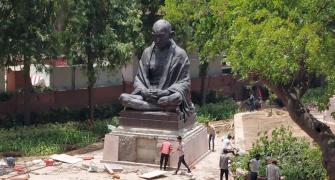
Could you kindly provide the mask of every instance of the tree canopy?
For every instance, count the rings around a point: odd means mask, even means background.
[[[210,9],[210,4],[206,1],[192,1],[188,0],[184,1],[172,0],[166,0],[164,5],[161,9],[165,19],[169,20],[172,24],[175,30],[175,34],[176,40],[190,52],[196,52],[199,56],[201,61],[203,62],[214,59],[217,55],[215,51],[212,50],[213,46],[213,42],[215,39],[214,35],[216,17],[212,13]]]
[[[268,1],[264,0],[255,1],[251,0],[208,0],[204,1],[200,0],[187,0],[183,1],[175,0],[165,0],[165,6],[161,8],[165,14],[164,18],[170,20],[176,29],[177,39],[185,43],[188,48],[194,49],[198,49],[201,57],[214,57],[218,55],[226,54],[228,59],[236,73],[245,77],[253,75],[266,80],[275,84],[281,84],[290,85],[302,74],[309,74],[314,73],[327,75],[329,90],[326,94],[328,99],[330,94],[335,94],[334,89],[334,79],[335,51],[334,47],[335,39],[335,8],[332,4],[334,0],[324,1],[313,1],[301,0],[297,1],[281,0]]]
[[[303,82],[308,83],[308,76],[313,73],[322,74],[326,75],[329,87],[327,96],[334,94],[334,81],[335,49],[333,48],[335,44],[334,20],[335,16],[335,7],[332,5],[333,1],[287,1],[283,0],[269,1],[211,1],[213,12],[218,18],[218,27],[224,27],[222,31],[218,31],[218,37],[222,37],[222,41],[218,41],[213,45],[225,50],[227,54],[227,58],[231,63],[234,70],[245,77],[252,75],[256,76],[273,84],[280,84],[289,87],[295,86],[299,82]],[[299,95],[303,95],[303,90]]]
[[[55,6],[54,1],[46,0],[33,0],[29,1],[21,0],[14,1],[6,0],[0,1],[0,59],[1,61],[0,66],[17,65],[17,64],[24,65],[24,109],[25,123],[30,125],[30,94],[31,90],[30,69],[31,64],[39,63],[43,64],[43,60],[47,59],[54,53],[54,46],[53,42],[54,36],[54,26],[55,15],[54,10]]]
[[[73,0],[68,0],[66,3],[68,7],[67,18],[64,28],[62,45],[69,48],[64,48],[69,59],[73,60],[77,60],[85,63],[91,60],[97,65],[113,69],[126,63],[130,58],[133,53],[134,48],[143,44],[143,37],[140,32],[141,28],[141,13],[138,8],[138,4],[133,0],[121,1],[105,0],[95,1]]]
[[[142,12],[141,20],[142,22],[142,32],[144,36],[145,42],[146,44],[150,44],[152,41],[152,27],[155,22],[162,17],[162,15],[159,10],[162,4],[163,5],[164,4],[164,0],[140,0],[140,8]],[[144,48],[143,46],[140,50],[142,51]]]
[[[51,54],[52,50],[53,30],[54,8],[54,4],[52,1],[42,0],[36,0],[28,1],[22,0],[14,1],[4,0],[0,2],[0,58],[4,65],[10,65],[17,64],[18,61],[28,60],[32,63],[39,62],[47,56]]]
[[[67,18],[64,21],[64,30],[60,32],[60,49],[63,49],[68,59],[69,59],[73,62],[78,62],[85,65],[86,74],[88,78],[88,94],[89,98],[88,103],[90,111],[89,120],[89,126],[92,126],[93,114],[93,105],[92,101],[93,97],[93,93],[92,89],[96,81],[96,74],[99,72],[94,68],[113,70],[127,63],[131,58],[135,51],[135,47],[140,47],[143,43],[143,35],[140,33],[141,29],[141,12],[139,9],[139,4],[134,0],[117,1],[113,0],[85,1],[87,0],[64,0],[58,5],[66,5],[67,9],[62,13],[67,14]]]
[[[193,18],[199,16],[199,22],[204,22],[202,26],[206,27],[199,31],[205,34],[209,38],[201,42],[205,44],[202,56],[225,53],[227,57],[226,61],[230,63],[235,73],[245,78],[249,78],[266,84],[284,103],[292,119],[310,136],[320,145],[323,157],[323,163],[330,179],[335,179],[335,172],[331,169],[335,169],[335,135],[326,124],[319,121],[309,113],[308,109],[301,103],[301,99],[308,89],[312,74],[322,75],[326,77],[327,87],[323,97],[318,106],[324,109],[327,105],[329,98],[335,94],[335,25],[335,0],[299,0],[295,1],[287,0],[189,0],[182,1],[178,0],[167,0],[165,9],[169,9],[166,13],[167,18],[177,17],[184,26],[176,27],[187,31],[184,24],[199,23]],[[208,13],[202,14],[204,7]],[[212,21],[206,21],[209,17]]]

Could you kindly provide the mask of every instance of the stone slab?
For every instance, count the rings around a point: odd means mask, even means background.
[[[166,174],[168,172],[164,171],[156,170],[158,171],[153,171],[140,175],[141,178],[150,179],[158,177]]]
[[[67,163],[73,164],[83,161],[83,159],[81,158],[79,158],[65,154],[55,154],[50,156],[51,159]]]
[[[110,143],[104,143],[104,150],[103,148],[104,159],[108,160],[109,161],[117,161],[118,159],[119,140],[119,136],[111,135],[113,134],[107,134],[109,135],[105,135],[105,137],[104,141]]]
[[[115,162],[122,161],[137,163],[159,164],[160,156],[160,152],[159,152],[161,144],[168,138],[173,147],[173,151],[170,155],[169,165],[173,168],[177,167],[178,155],[176,151],[177,143],[176,137],[179,135],[183,137],[183,141],[185,150],[185,159],[188,164],[191,164],[195,162],[205,154],[208,150],[208,144],[207,133],[206,128],[202,125],[196,125],[192,128],[184,131],[174,131],[174,133],[168,134],[161,134],[158,132],[153,130],[153,131],[147,130],[148,133],[142,132],[131,132],[120,130],[106,134],[104,145],[103,158],[102,162]],[[115,149],[117,146],[110,145],[113,143],[118,143],[119,145],[117,149]],[[110,138],[112,137],[119,137],[119,142],[115,142],[116,138]],[[106,148],[114,148],[113,150],[109,150]]]

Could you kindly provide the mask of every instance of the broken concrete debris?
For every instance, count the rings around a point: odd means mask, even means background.
[[[81,158],[79,158],[72,156],[64,154],[55,154],[49,157],[52,159],[54,159],[54,160],[63,162],[73,164],[83,161],[83,159]]]
[[[88,169],[88,172],[97,172],[98,170],[98,169],[97,165],[93,162],[91,162]]]
[[[156,170],[157,171],[153,171],[140,175],[141,178],[150,179],[165,175],[167,173],[166,171]]]

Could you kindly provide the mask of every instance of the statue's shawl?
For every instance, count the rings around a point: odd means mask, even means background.
[[[160,80],[158,88],[164,90],[168,90],[172,92],[179,92],[182,96],[183,99],[181,105],[181,109],[184,113],[188,114],[194,110],[193,104],[190,99],[190,80],[189,69],[190,63],[188,57],[186,53],[183,49],[176,45],[176,44],[171,38],[171,45],[169,49],[167,61],[164,67],[164,71]],[[149,65],[155,46],[154,42],[151,46],[145,49],[139,62],[139,69],[134,82],[134,90],[132,94],[140,94],[141,91],[145,89],[150,89],[151,87],[148,77],[147,77],[149,69]]]

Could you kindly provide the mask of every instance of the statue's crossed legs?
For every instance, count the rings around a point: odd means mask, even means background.
[[[144,99],[141,95],[134,95],[125,93],[121,94],[120,99],[121,102],[124,107],[126,107],[137,110],[146,111],[166,111],[164,110],[170,111],[174,111],[178,108],[182,101],[182,97],[181,94],[176,92],[168,96],[164,96],[158,99],[156,103],[149,102]]]

